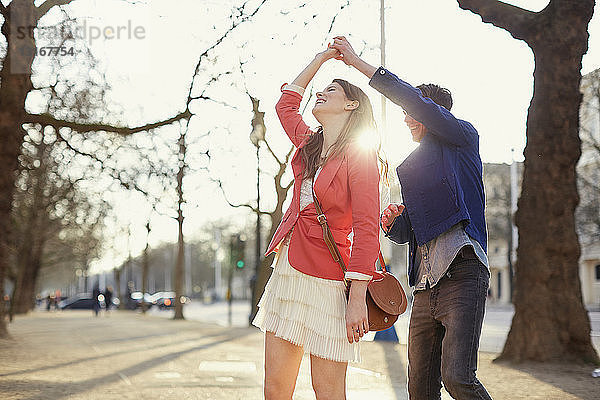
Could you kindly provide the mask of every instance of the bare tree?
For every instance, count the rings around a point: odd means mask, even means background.
[[[269,211],[259,208],[255,205],[249,202],[239,204],[231,202],[224,187],[224,183],[219,179],[214,179],[223,193],[226,200],[230,206],[238,208],[243,207],[247,208],[259,218],[264,215],[269,216],[270,228],[267,237],[271,238],[275,232],[283,215],[283,205],[287,197],[289,190],[293,184],[293,180],[284,181],[284,175],[291,156],[294,150],[293,146],[282,156],[277,154],[273,149],[265,136],[263,142],[270,156],[275,162],[277,166],[277,170],[273,177],[273,188],[276,194],[276,204],[274,209]],[[271,272],[270,266],[273,260],[273,255],[266,257],[261,257],[260,267],[258,268],[252,289],[252,307],[250,319],[256,314],[258,301],[262,295],[265,286],[270,276]],[[262,129],[266,134],[266,128],[262,119],[262,114],[259,110],[260,105],[260,101],[247,93],[253,105],[253,124],[262,123]]]
[[[13,233],[12,259],[16,268],[14,289],[11,304],[11,315],[28,312],[33,308],[34,296],[39,274],[42,268],[48,269],[64,264],[66,255],[73,261],[81,258],[74,255],[78,253],[76,247],[84,247],[85,259],[83,263],[87,264],[95,255],[99,246],[99,238],[96,234],[107,211],[106,204],[97,199],[91,200],[92,193],[88,193],[78,185],[84,180],[80,178],[73,179],[65,175],[62,164],[56,158],[55,143],[35,130],[31,130],[26,139],[20,160],[21,171],[17,179],[18,184],[14,198],[13,219],[14,226]]]
[[[535,56],[534,92],[527,118],[527,138],[521,195],[519,199],[516,223],[519,229],[514,298],[515,313],[507,340],[499,359],[517,362],[524,360],[573,360],[589,362],[600,362],[590,338],[590,320],[582,302],[581,286],[578,277],[579,242],[576,234],[574,214],[579,198],[577,193],[575,167],[580,156],[579,121],[581,62],[588,46],[588,25],[593,13],[595,0],[551,0],[543,10],[534,12],[494,0],[457,0],[460,7],[480,15],[483,21],[506,30],[515,38],[528,44]]]
[[[188,149],[188,136],[191,115],[182,127],[178,142],[178,167],[176,177],[177,208],[178,236],[178,249],[174,272],[175,294],[175,312],[174,319],[183,319],[183,305],[179,300],[183,295],[185,243],[183,232],[184,217],[183,208],[185,201],[183,184],[188,166],[186,160]],[[249,1],[244,2],[241,6],[234,7],[229,19],[230,25],[223,34],[199,55],[189,87],[186,103],[186,110],[190,110],[190,105],[195,101],[217,101],[206,94],[210,85],[218,81],[221,76],[229,74],[224,72],[212,77],[206,82],[197,84],[200,80],[199,76],[209,55],[213,51],[233,32],[242,24],[251,20],[258,12],[267,0],[262,0],[250,13],[246,9]],[[208,149],[204,155],[209,156]]]
[[[4,292],[4,280],[8,266],[7,262],[8,238],[10,234],[10,218],[15,180],[15,173],[18,169],[18,158],[25,133],[23,123],[38,123],[43,127],[50,126],[58,130],[65,127],[78,132],[95,132],[102,131],[125,135],[148,130],[169,124],[189,116],[189,110],[162,121],[154,122],[131,128],[95,122],[66,120],[47,114],[34,114],[26,111],[25,102],[27,96],[33,88],[32,79],[32,66],[38,50],[33,32],[42,17],[53,8],[70,3],[74,0],[47,0],[38,6],[34,5],[34,0],[14,0],[6,6],[0,2],[0,13],[4,19],[0,31],[6,40],[7,46],[0,73],[0,136],[4,139],[0,150],[0,294]],[[7,335],[4,313],[3,295],[0,296],[0,338]],[[21,35],[16,33],[25,28],[29,34]]]

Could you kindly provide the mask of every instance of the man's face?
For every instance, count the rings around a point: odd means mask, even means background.
[[[404,121],[410,130],[414,143],[415,142],[419,143],[425,135],[427,131],[426,127],[421,123],[413,118],[405,112],[405,117]]]

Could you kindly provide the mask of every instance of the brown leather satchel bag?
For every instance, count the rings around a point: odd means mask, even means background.
[[[407,298],[402,286],[395,276],[390,273],[386,270],[386,264],[380,251],[379,253],[379,259],[382,271],[375,271],[372,279],[369,283],[367,288],[366,301],[368,316],[369,330],[374,331],[379,331],[384,330],[390,327],[396,322],[398,318],[407,308]],[[317,211],[317,220],[322,227],[324,240],[333,258],[340,266],[343,272],[346,273],[346,267],[334,239],[324,214],[313,190],[313,198],[315,207]],[[345,295],[349,296],[349,284],[344,277],[344,282],[347,291]]]

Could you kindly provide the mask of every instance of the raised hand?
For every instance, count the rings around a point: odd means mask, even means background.
[[[336,49],[330,46],[327,46],[329,47],[325,50],[321,52],[317,53],[316,57],[321,59],[322,63],[328,60],[333,58],[337,58],[341,56],[340,52]]]
[[[388,231],[391,226],[392,226],[394,221],[397,216],[401,215],[405,207],[405,205],[392,203],[384,210],[381,216],[381,224],[384,228],[385,231]]]
[[[333,43],[330,46],[340,52],[340,56],[336,57],[336,59],[342,60],[345,64],[349,65],[353,65],[358,58],[358,57],[354,50],[347,39],[343,36],[336,36]]]

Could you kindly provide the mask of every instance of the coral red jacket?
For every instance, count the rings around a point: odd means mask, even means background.
[[[317,198],[320,202],[330,228],[349,272],[356,272],[372,276],[379,250],[379,227],[378,223],[380,211],[379,182],[379,173],[376,152],[372,149],[366,149],[355,143],[349,145],[342,157],[330,159],[320,172],[315,182],[314,189]],[[300,94],[290,90],[282,90],[282,95],[276,106],[276,112],[286,133],[297,148],[291,162],[294,178],[293,196],[292,201],[269,245],[266,254],[273,252],[293,227],[288,253],[289,262],[296,269],[306,274],[327,279],[342,280],[344,276],[339,265],[334,262],[323,239],[322,230],[316,219],[316,212],[313,202],[300,212],[299,205],[303,166],[300,154],[300,150],[313,133],[304,122],[298,111],[302,98]],[[352,244],[348,237],[352,230],[354,234]]]

